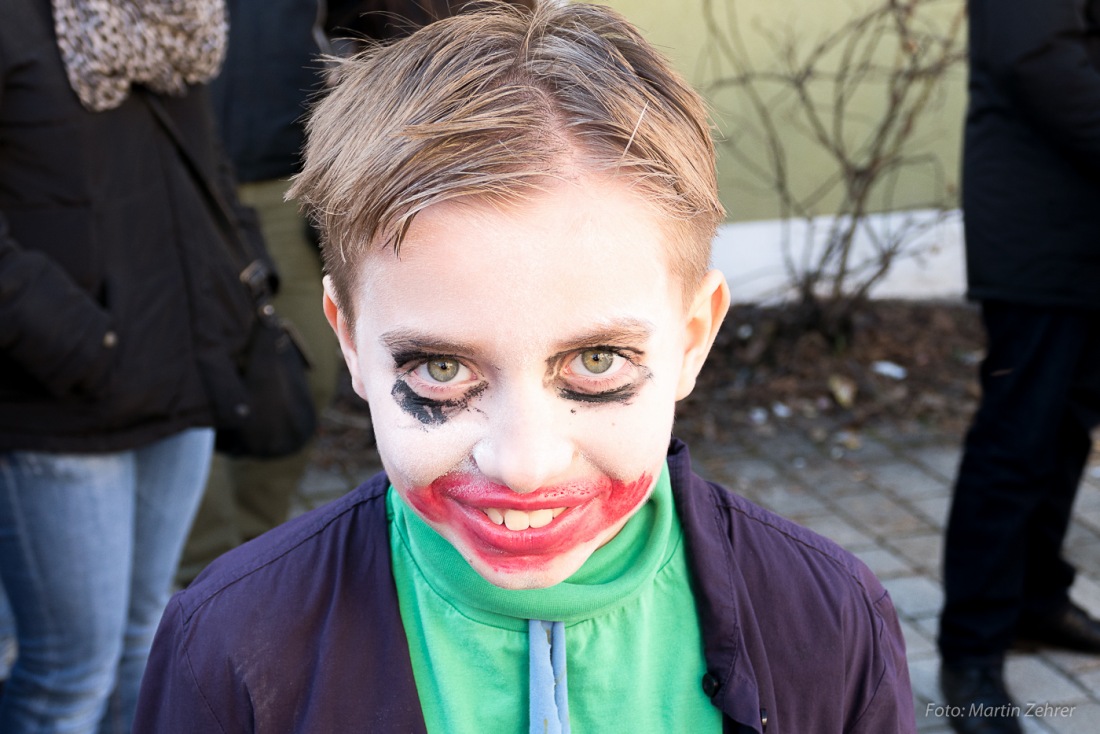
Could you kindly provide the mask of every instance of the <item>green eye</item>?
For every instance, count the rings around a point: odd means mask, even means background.
[[[460,369],[460,365],[456,360],[450,359],[435,359],[426,363],[427,372],[432,379],[438,382],[448,382],[454,379],[458,374]]]
[[[581,361],[585,369],[592,374],[601,374],[607,372],[613,364],[616,355],[612,352],[604,350],[591,349],[580,353]]]

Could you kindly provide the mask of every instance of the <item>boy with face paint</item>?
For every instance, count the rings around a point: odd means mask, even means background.
[[[605,7],[546,2],[527,10],[489,2],[341,64],[310,120],[305,166],[292,191],[311,208],[324,235],[326,266],[324,309],[339,338],[357,393],[369,402],[385,472],[350,494],[223,557],[169,605],[146,676],[137,732],[447,731],[603,731],[912,732],[915,724],[903,642],[891,600],[868,569],[837,546],[692,474],[685,446],[670,438],[676,401],[689,394],[730,301],[723,275],[707,269],[710,241],[720,217],[711,141],[702,101],[628,23]]]

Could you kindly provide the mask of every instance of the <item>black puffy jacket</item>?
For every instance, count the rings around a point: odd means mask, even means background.
[[[210,83],[210,93],[220,133],[239,180],[243,182],[262,181],[288,177],[300,170],[299,158],[305,139],[303,122],[309,97],[320,90],[322,79],[320,54],[327,50],[326,29],[322,24],[326,4],[316,0],[227,0],[230,30],[226,60],[220,75]]]
[[[970,0],[970,100],[965,133],[963,192],[970,298],[1100,309],[1100,0]]]
[[[175,147],[138,89],[117,109],[96,113],[84,110],[68,83],[57,48],[49,0],[4,0],[0,5],[0,450],[107,451],[130,449],[183,429],[212,423],[200,364],[226,363],[242,348],[250,303],[223,263],[222,231]],[[202,89],[192,89],[183,97],[161,97],[165,109],[211,176],[220,176],[208,104]]]

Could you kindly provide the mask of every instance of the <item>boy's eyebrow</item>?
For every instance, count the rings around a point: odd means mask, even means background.
[[[603,346],[624,346],[639,345],[649,339],[655,327],[648,320],[624,317],[610,320],[606,323],[575,335],[554,345],[555,354],[550,357],[550,362],[566,353],[580,349]],[[399,328],[383,333],[378,340],[396,358],[409,355],[433,354],[450,355],[467,355],[477,351],[471,344],[446,340],[413,329]],[[639,349],[634,348],[640,354],[644,353]]]
[[[627,317],[613,319],[606,323],[571,337],[555,345],[556,354],[550,359],[554,359],[563,354],[580,349],[604,346],[622,346],[639,345],[649,339],[654,329],[653,324],[646,320]],[[634,349],[637,353],[642,354],[641,349]]]
[[[380,341],[397,359],[400,355],[421,354],[457,355],[471,353],[472,347],[468,344],[444,340],[414,330],[401,328],[386,332],[380,336]]]

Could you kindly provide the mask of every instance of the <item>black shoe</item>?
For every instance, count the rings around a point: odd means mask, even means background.
[[[1023,648],[1051,647],[1092,654],[1100,654],[1100,623],[1080,607],[1068,600],[1065,605],[1052,613],[1040,616],[1026,615],[1022,617],[1017,628],[1016,646]]]
[[[998,661],[973,664],[944,664],[940,670],[940,685],[945,698],[947,718],[954,731],[960,734],[1023,734],[1018,718],[1020,709],[1009,696],[1003,680],[1003,663]]]

